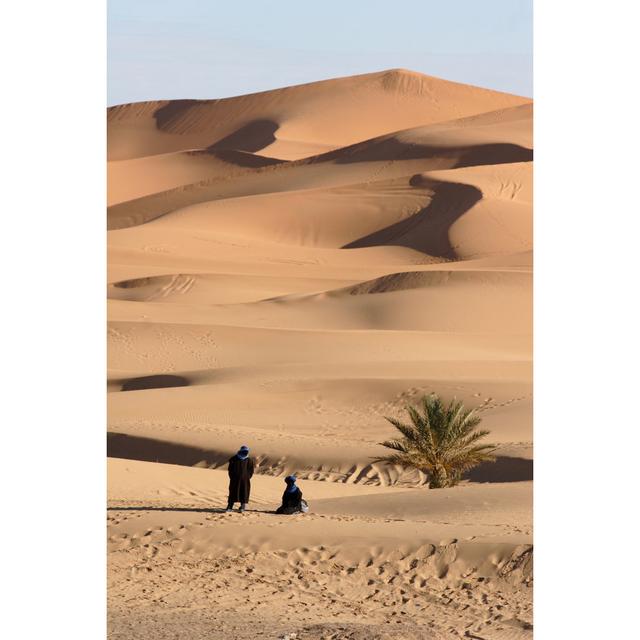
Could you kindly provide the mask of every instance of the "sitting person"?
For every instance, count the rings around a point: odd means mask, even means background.
[[[285,480],[287,487],[283,493],[281,506],[277,509],[276,513],[289,515],[308,511],[307,503],[302,498],[302,492],[296,484],[296,477],[292,475],[286,477]]]

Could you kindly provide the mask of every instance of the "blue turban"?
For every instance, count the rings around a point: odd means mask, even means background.
[[[247,458],[249,453],[249,449],[246,445],[242,445],[237,453],[237,457],[242,460],[246,459]]]

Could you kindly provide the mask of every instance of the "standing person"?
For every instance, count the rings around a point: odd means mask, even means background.
[[[254,462],[249,456],[249,450],[247,446],[243,445],[236,454],[229,459],[228,472],[230,478],[227,511],[232,511],[235,502],[240,502],[239,512],[246,512],[247,503],[249,502],[251,485],[250,481],[254,471]]]
[[[302,492],[296,484],[296,478],[293,474],[285,478],[285,482],[287,486],[283,494],[281,506],[277,509],[276,513],[289,515],[297,513],[301,513],[305,511],[306,504],[302,498]]]

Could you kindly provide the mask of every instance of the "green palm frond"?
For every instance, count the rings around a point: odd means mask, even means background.
[[[422,398],[417,407],[407,405],[406,410],[410,420],[409,425],[394,418],[386,418],[401,434],[402,438],[379,443],[384,447],[396,452],[374,460],[416,468],[430,476],[430,487],[454,486],[461,478],[463,473],[483,462],[495,460],[493,454],[496,449],[494,445],[479,443],[491,432],[477,429],[482,420],[474,411],[465,409],[463,403],[453,399],[447,406],[437,394],[430,394]]]
[[[389,440],[391,441],[386,441],[379,444],[387,448],[397,451],[405,453],[409,452],[408,451],[407,446],[405,442],[396,440]]]
[[[387,417],[386,420],[390,422],[404,437],[407,441],[415,441],[415,433],[414,429],[410,426],[403,423],[396,419]]]

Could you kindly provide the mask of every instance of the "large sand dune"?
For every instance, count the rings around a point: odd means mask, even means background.
[[[258,617],[268,638],[297,632],[297,638],[522,638],[531,636],[531,504],[532,101],[398,69],[220,100],[138,103],[109,109],[109,201],[108,218],[109,376],[110,622],[113,638],[138,637],[253,638],[250,616]],[[497,462],[474,469],[459,488],[428,490],[420,474],[371,462],[393,430],[383,416],[400,416],[406,403],[432,391],[478,408],[499,449]],[[225,460],[245,442],[259,462],[252,512],[242,515],[217,513],[225,503]],[[313,512],[303,517],[279,518],[267,513],[278,504],[283,474],[297,472]]]
[[[527,99],[433,78],[402,69],[313,83],[221,100],[181,100],[120,105],[109,109],[109,159],[118,160],[199,148],[228,149],[260,153],[285,159],[305,157],[326,149],[342,147],[395,130],[452,120],[528,103]]]

